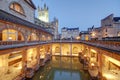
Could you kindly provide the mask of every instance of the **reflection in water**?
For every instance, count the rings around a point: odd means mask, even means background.
[[[55,56],[57,57],[52,57],[52,61],[48,62],[45,66],[40,68],[40,69],[35,75],[32,80],[89,80],[89,76],[87,72],[83,71],[83,65],[80,63],[78,58],[76,57],[70,58],[72,57],[61,57]]]

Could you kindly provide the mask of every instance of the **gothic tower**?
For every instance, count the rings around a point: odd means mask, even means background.
[[[56,18],[54,18],[53,24],[54,26],[53,27],[55,30],[54,35],[54,39],[58,39],[58,34],[59,36],[58,31],[58,19]]]
[[[38,19],[39,19],[44,22],[47,22],[48,24],[49,20],[49,14],[48,10],[49,10],[47,6],[46,5],[45,3],[43,8],[40,8],[38,5]]]

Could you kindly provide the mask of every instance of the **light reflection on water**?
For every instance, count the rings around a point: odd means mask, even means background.
[[[71,57],[73,58],[69,57],[61,57],[55,56],[57,57],[52,57],[52,61],[51,61],[47,63],[46,64],[45,66],[40,68],[40,69],[35,75],[32,80],[89,80],[89,76],[87,72],[83,71],[83,65],[80,63],[78,58],[76,57]]]

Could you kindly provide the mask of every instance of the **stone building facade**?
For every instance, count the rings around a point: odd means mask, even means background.
[[[120,36],[120,17],[114,17],[114,15],[112,14],[110,15],[105,18],[101,20],[102,33],[102,37],[116,37]]]
[[[75,38],[79,37],[79,28],[69,28],[65,27],[61,29],[61,35],[62,33],[61,38],[62,39],[77,39]]]
[[[37,26],[34,22],[35,17],[34,15],[36,7],[35,6],[32,1],[33,0],[0,0],[0,80],[21,80],[25,79],[25,77],[29,78],[33,76],[34,74],[34,70],[35,70],[39,69],[40,53],[40,43],[45,42],[49,40],[52,40],[53,35],[49,32],[43,28],[38,25]],[[41,55],[42,57],[42,54]]]
[[[20,18],[28,21],[34,23],[35,11],[36,7],[35,6],[31,0],[0,0],[0,9],[5,11],[11,14],[13,14],[18,17]],[[15,7],[16,5],[16,9]]]
[[[0,32],[1,30],[0,35],[0,40],[5,41],[15,41],[20,40],[24,41],[33,40],[41,40],[37,37],[41,36],[45,36],[44,37],[44,40],[46,36],[43,34],[46,34],[46,32],[51,34],[51,33],[39,26],[35,24],[34,23],[35,16],[34,15],[36,7],[35,6],[31,0],[8,0],[10,1],[6,0],[1,0],[0,3],[0,27],[1,25]],[[4,8],[3,8],[3,4],[7,6],[4,6]],[[41,37],[41,38],[42,39],[43,37]]]
[[[101,42],[97,44],[96,45],[91,43],[86,44],[86,42],[84,42],[80,43],[79,41],[75,42],[73,40],[73,42],[68,40],[67,42],[50,42],[47,40],[51,40],[53,35],[41,26],[35,24],[31,22],[28,21],[30,20],[25,20],[18,16],[15,15],[23,13],[20,8],[20,6],[20,4],[14,3],[13,5],[17,5],[13,7],[18,7],[19,5],[19,8],[15,9],[16,10],[20,11],[21,12],[16,12],[14,15],[6,11],[7,10],[0,9],[0,80],[25,80],[25,78],[32,78],[36,72],[38,70],[42,67],[39,66],[43,66],[46,65],[46,61],[48,61],[50,59],[51,55],[69,56],[74,56],[78,57],[79,56],[85,63],[85,61],[89,63],[88,65],[89,69],[93,70],[94,68],[92,67],[95,67],[95,71],[97,67],[101,75],[106,79],[103,80],[111,80],[116,79],[114,80],[119,80],[120,70],[120,54],[119,56],[120,50],[120,43],[118,42],[113,42],[109,41],[104,43]],[[70,35],[72,35],[68,37],[79,35],[79,28],[67,28],[64,30],[69,30],[66,36],[70,34]],[[74,61],[68,61],[69,63],[74,64]],[[6,3],[3,4],[9,7],[10,6],[5,4],[8,4]],[[107,46],[109,46],[108,48],[102,49]],[[26,0],[29,1],[25,3],[27,3],[31,1],[32,0]],[[46,75],[47,74],[42,74],[42,76]],[[70,67],[72,68],[70,64],[68,67]],[[3,5],[1,2],[0,3],[0,5]],[[51,68],[50,68],[47,70],[51,70]],[[55,59],[58,61],[58,58]],[[8,0],[3,0],[6,1],[7,2]],[[4,1],[2,0],[0,0],[0,1]],[[11,1],[16,1],[14,0],[13,0]],[[110,47],[111,45],[112,47],[112,48]],[[75,59],[74,59],[75,61],[77,60]],[[110,74],[111,76],[111,77],[109,76]],[[13,8],[12,6],[10,7]],[[72,33],[75,32],[77,33]]]
[[[78,39],[83,40],[91,40],[89,39],[90,37],[89,32],[87,31],[81,31],[79,35],[80,35],[80,38]]]
[[[42,26],[42,27],[50,32],[54,35],[54,38],[52,39],[58,39],[58,33],[59,35],[58,30],[58,25],[59,23],[57,18],[54,18],[53,21],[50,22],[49,19],[49,9],[46,5],[45,3],[43,8],[38,7],[38,16],[39,17],[35,18],[35,24]]]
[[[120,17],[114,17],[114,15],[112,14],[108,16],[101,20],[101,27],[93,28],[95,27],[91,28],[90,32],[89,30],[91,36],[89,37],[92,39],[100,40],[108,38],[114,39],[112,38],[119,38],[120,36]]]
[[[102,33],[101,35],[102,32],[101,27],[96,27],[98,28],[92,28],[92,30],[90,32],[90,39],[93,40],[101,40],[102,38]]]

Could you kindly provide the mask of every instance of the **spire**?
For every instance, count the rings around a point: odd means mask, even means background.
[[[48,6],[47,5],[47,10],[49,10]]]
[[[44,10],[48,10],[49,9],[48,6],[47,7],[45,2],[44,6]]]
[[[58,21],[59,20],[55,17],[54,16],[54,21]]]
[[[45,3],[44,5],[44,9],[46,9],[47,8]]]
[[[38,5],[38,11],[40,11],[40,7]]]

